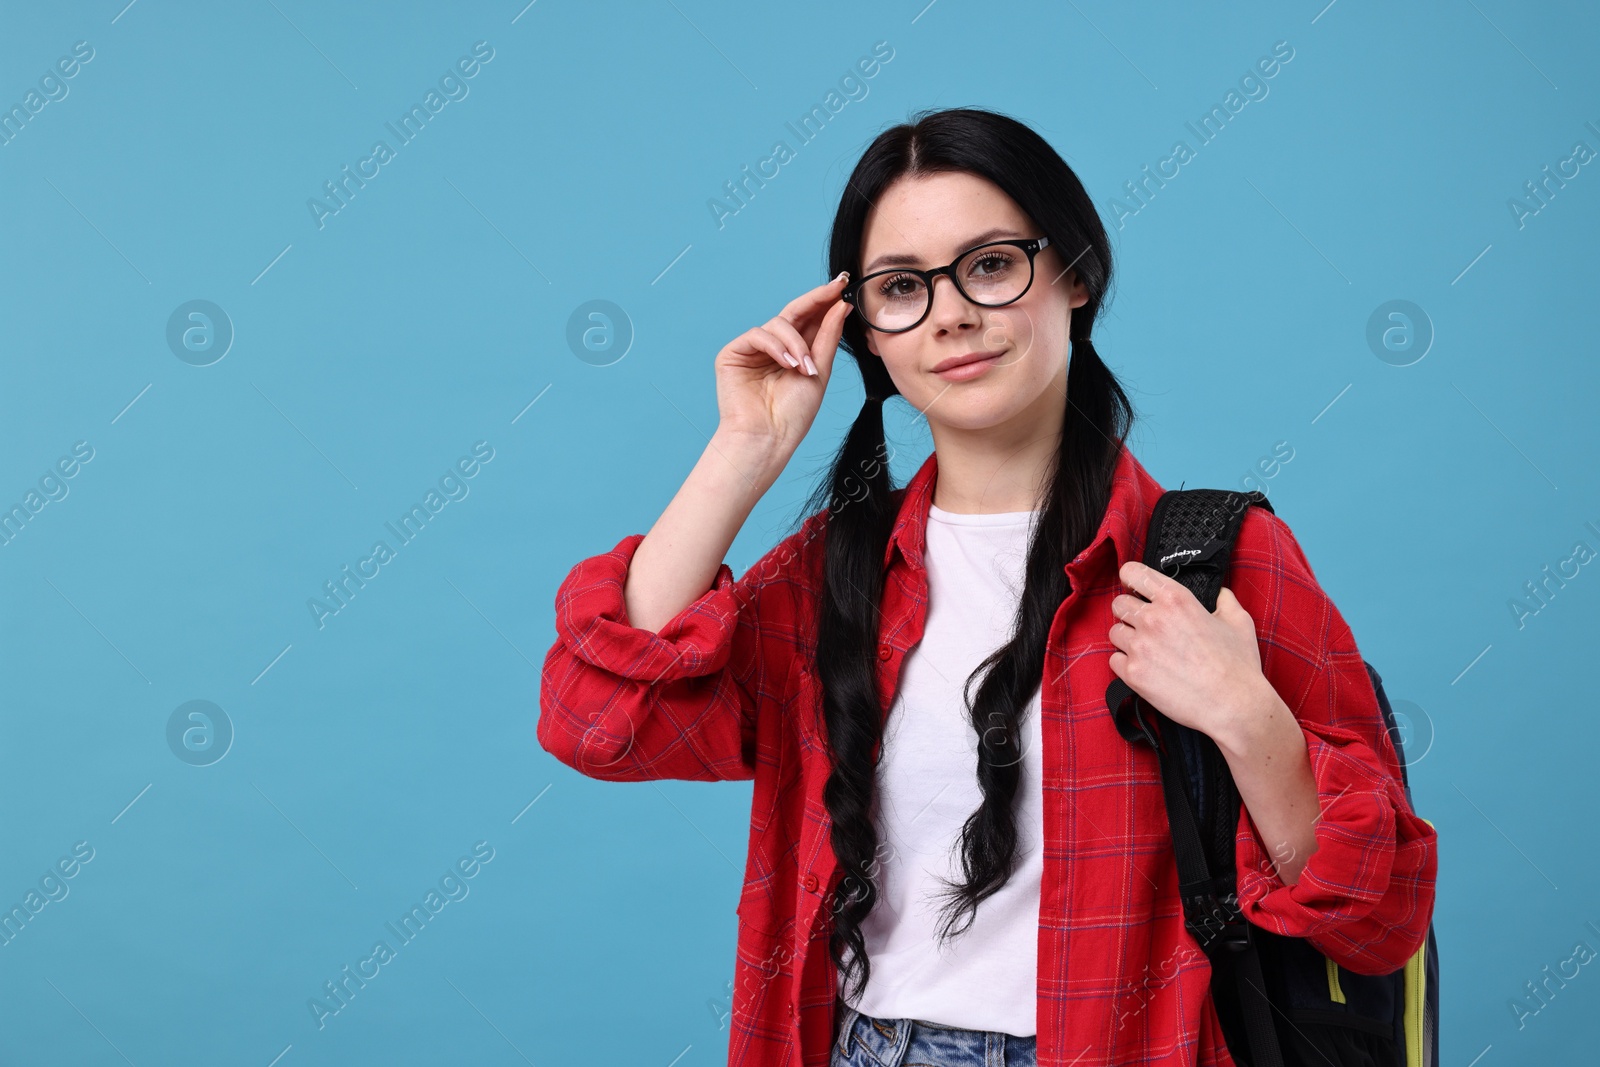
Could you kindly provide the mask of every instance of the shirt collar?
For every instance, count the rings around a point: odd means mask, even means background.
[[[1087,547],[1063,568],[1070,572],[1097,552],[1108,539],[1114,546],[1117,570],[1128,560],[1141,560],[1149,516],[1163,489],[1124,444],[1119,449],[1109,501],[1098,530]],[[923,570],[927,522],[937,471],[937,452],[932,452],[901,492],[901,501],[884,556],[884,568],[887,573],[897,548],[906,561]]]

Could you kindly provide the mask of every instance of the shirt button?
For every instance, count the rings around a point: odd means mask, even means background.
[[[891,657],[893,651],[891,646],[887,644],[880,645],[878,653],[879,659],[886,661]]]
[[[803,885],[806,891],[811,892],[816,892],[818,885],[818,878],[812,873],[807,873],[803,881]]]

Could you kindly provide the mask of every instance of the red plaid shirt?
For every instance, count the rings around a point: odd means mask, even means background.
[[[622,592],[639,533],[573,567],[556,594],[556,639],[544,662],[537,739],[558,760],[595,779],[754,780],[748,855],[740,903],[729,1063],[765,1067],[827,1067],[833,1041],[838,973],[827,951],[830,903],[847,892],[833,853],[823,789],[829,771],[814,653],[824,511],[814,515],[737,580],[724,562],[711,588],[655,633],[629,625]],[[1145,527],[1161,488],[1131,452],[1121,451],[1106,515],[1089,547],[1065,566],[1071,587],[1050,628],[1042,698],[1044,864],[1038,929],[1037,1050],[1040,1067],[1232,1065],[1209,994],[1210,963],[1185,929],[1156,753],[1119,736],[1104,701],[1119,566],[1142,557]],[[1351,972],[1373,974],[1397,971],[1420,946],[1432,914],[1436,865],[1435,831],[1406,804],[1398,762],[1352,633],[1316,579],[1289,527],[1273,513],[1250,507],[1242,524],[1227,584],[1255,621],[1264,673],[1300,721],[1320,797],[1317,846],[1295,885],[1284,885],[1243,805],[1236,838],[1240,904],[1248,920],[1278,933],[1301,937]],[[899,514],[886,552],[879,657],[882,706],[888,713],[903,660],[920,638],[926,612],[925,527],[937,466],[931,454],[907,486],[894,492]]]

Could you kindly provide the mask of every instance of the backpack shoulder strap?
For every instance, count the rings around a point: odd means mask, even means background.
[[[1244,492],[1229,490],[1197,489],[1165,491],[1153,509],[1145,547],[1144,562],[1181,582],[1192,591],[1208,611],[1213,611],[1230,563],[1233,547],[1249,506],[1256,505],[1270,512],[1274,510],[1265,494],[1258,491]]]
[[[1254,505],[1274,511],[1266,496],[1260,492],[1206,489],[1164,491],[1152,510],[1146,536],[1142,562],[1187,586],[1208,611],[1213,611],[1225,580],[1234,544],[1248,507]],[[1157,742],[1139,713],[1134,693],[1119,677],[1108,687],[1106,699],[1120,733],[1129,741],[1143,740],[1157,747]]]
[[[1194,827],[1205,869],[1192,862],[1183,879],[1197,886],[1210,880],[1210,871],[1225,875],[1233,872],[1235,817],[1240,802],[1224,759],[1209,737],[1163,718],[1118,677],[1107,687],[1106,700],[1121,735],[1131,741],[1142,741],[1163,752],[1151,726],[1156,720],[1174,750],[1172,762],[1163,759],[1163,767],[1180,772],[1168,786],[1180,790],[1187,786],[1187,803],[1170,813],[1176,822]],[[1248,508],[1253,505],[1273,510],[1264,493],[1199,488],[1164,492],[1152,509],[1144,547],[1143,562],[1185,585],[1208,611],[1213,611],[1229,570],[1233,548]],[[1173,826],[1181,857],[1188,849],[1187,826]]]
[[[1214,979],[1235,987],[1242,1034],[1230,1038],[1230,1049],[1240,1048],[1240,1039],[1248,1043],[1253,1067],[1281,1067],[1283,1062],[1254,934],[1238,907],[1233,835],[1240,800],[1225,760],[1209,737],[1165,718],[1141,698],[1119,677],[1108,686],[1106,700],[1120,734],[1131,742],[1148,742],[1159,755],[1165,803],[1177,862],[1186,927],[1213,962]],[[1251,504],[1273,510],[1264,493],[1209,489],[1179,490],[1165,491],[1153,507],[1142,562],[1182,583],[1211,612],[1226,578],[1235,540]],[[1226,1020],[1225,1031],[1234,1029],[1232,1018]]]

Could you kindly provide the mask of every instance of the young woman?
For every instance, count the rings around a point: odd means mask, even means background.
[[[1090,199],[1072,170],[1035,131],[991,111],[929,112],[876,138],[848,179],[832,229],[829,281],[730,342],[714,359],[721,424],[704,454],[654,527],[574,566],[556,595],[556,639],[544,664],[538,737],[543,748],[585,775],[607,779],[754,779],[751,837],[740,905],[730,1063],[751,1065],[1232,1064],[1208,990],[1210,965],[1184,927],[1156,754],[1119,736],[1104,701],[1113,677],[1219,744],[1239,787],[1239,902],[1250,922],[1310,942],[1345,969],[1390,974],[1415,953],[1430,923],[1436,860],[1433,830],[1407,806],[1396,758],[1353,637],[1282,520],[1250,507],[1215,615],[1172,579],[1139,563],[1158,485],[1123,443],[1133,416],[1125,394],[1089,339],[1111,281],[1111,247]],[[741,525],[810,429],[842,347],[856,362],[867,398],[803,523],[736,582],[723,559]],[[891,486],[881,407],[896,394],[926,417],[935,449],[904,488]]]

